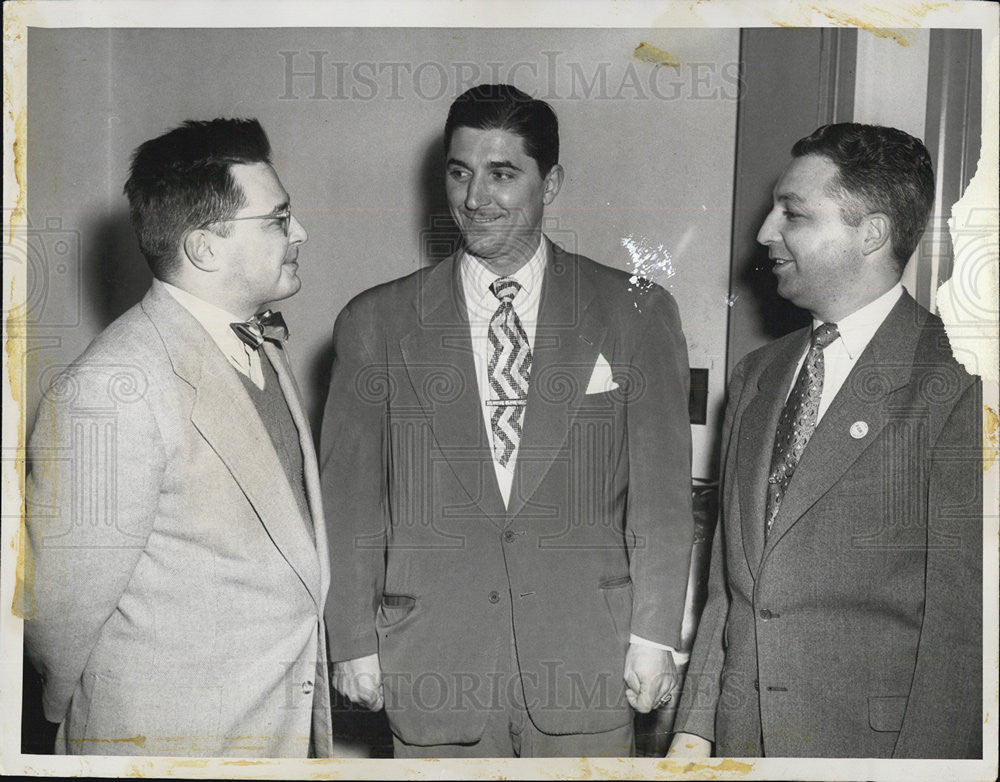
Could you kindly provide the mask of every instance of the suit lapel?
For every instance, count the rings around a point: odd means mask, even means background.
[[[887,400],[892,393],[908,384],[911,375],[913,358],[919,333],[915,328],[915,304],[908,294],[903,295],[869,343],[816,428],[790,483],[768,537],[764,552],[765,558],[778,542],[826,492],[834,486],[867,448],[876,440],[889,419]],[[867,433],[862,437],[851,436],[851,425],[859,420],[867,425]]]
[[[417,328],[400,339],[400,348],[408,378],[438,447],[471,500],[498,526],[503,527],[505,511],[494,471],[490,446],[483,419],[469,325],[459,271],[460,252],[441,262],[425,276],[417,303]]]
[[[764,530],[768,477],[776,429],[788,390],[792,383],[798,360],[805,351],[809,333],[807,329],[786,342],[774,358],[765,366],[758,379],[757,393],[750,401],[742,414],[737,449],[737,468],[742,538],[746,557],[751,573],[756,574],[761,560],[764,544]]]
[[[306,530],[293,493],[263,422],[237,375],[211,338],[192,315],[155,281],[142,304],[159,332],[176,373],[194,388],[195,398],[191,411],[191,421],[224,463],[256,512],[271,539],[317,602],[321,605],[320,567],[315,547]]]
[[[604,324],[595,323],[588,310],[594,292],[582,290],[575,257],[557,251],[549,242],[549,260],[544,273],[534,342],[527,404],[507,516],[513,521],[531,499],[561,450],[569,432],[571,416],[583,398],[606,332]]]

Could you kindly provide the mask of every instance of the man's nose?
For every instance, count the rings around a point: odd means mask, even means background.
[[[491,201],[491,196],[488,185],[484,177],[474,176],[469,182],[466,194],[465,205],[468,210],[473,211],[487,204]]]
[[[768,245],[779,241],[780,239],[775,228],[775,223],[777,208],[770,211],[758,232],[756,239],[761,245]]]
[[[304,228],[294,215],[290,215],[289,232],[289,237],[290,243],[297,244],[301,244],[306,242],[308,238],[308,234]]]

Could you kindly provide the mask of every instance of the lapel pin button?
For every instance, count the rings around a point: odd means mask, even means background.
[[[865,437],[869,430],[868,424],[864,421],[855,421],[850,428],[850,435],[855,439],[861,439]]]

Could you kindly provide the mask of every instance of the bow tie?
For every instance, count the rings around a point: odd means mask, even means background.
[[[267,310],[253,316],[248,321],[231,323],[230,326],[240,339],[247,345],[255,349],[259,348],[263,343],[265,339],[278,342],[287,340],[289,335],[287,327],[280,312],[274,312]]]

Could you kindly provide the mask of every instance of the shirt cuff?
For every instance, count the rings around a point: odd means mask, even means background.
[[[678,664],[685,663],[689,660],[690,652],[681,652],[670,646],[658,643],[630,633],[629,644],[633,644],[661,649],[671,652],[674,662]]]

